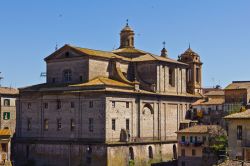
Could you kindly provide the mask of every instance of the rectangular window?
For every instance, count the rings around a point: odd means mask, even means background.
[[[185,136],[182,136],[181,139],[182,142],[185,142]]]
[[[242,126],[237,126],[237,140],[242,140]]]
[[[184,157],[185,155],[185,149],[181,149],[181,156]]]
[[[3,120],[9,120],[10,118],[10,112],[3,112]]]
[[[89,101],[89,108],[93,108],[93,101]]]
[[[169,68],[169,86],[170,84],[173,88],[175,85],[175,70],[173,68]]]
[[[48,109],[48,103],[46,103],[48,102],[44,103],[44,109]]]
[[[10,106],[10,99],[4,99],[4,106]]]
[[[199,75],[200,73],[200,69],[198,68],[196,68],[196,82],[199,83],[200,81]]]
[[[112,119],[112,130],[114,130],[115,132],[116,128],[116,120],[114,119]]]
[[[115,101],[112,101],[112,108],[115,108]]]
[[[71,131],[74,131],[75,127],[75,123],[74,119],[71,119],[70,121],[70,125]]]
[[[80,76],[79,79],[81,83],[83,80],[83,76]]]
[[[190,143],[193,143],[193,136],[190,136]]]
[[[181,164],[181,166],[185,166],[185,161],[182,161]]]
[[[196,154],[196,153],[195,149],[192,149],[192,156],[195,156]]]
[[[89,118],[89,132],[93,132],[94,128],[94,127],[93,124],[94,126],[93,122],[94,124],[93,118]]]
[[[71,102],[70,105],[71,108],[75,108],[75,103],[73,102]]]
[[[130,129],[129,120],[130,119],[126,119],[126,130],[129,130]]]
[[[58,131],[62,129],[62,123],[61,119],[57,119],[57,129]]]
[[[126,108],[129,108],[129,102],[126,102]]]
[[[28,109],[31,109],[31,103],[28,103],[27,106]]]
[[[31,129],[31,118],[28,118],[27,121],[27,131],[30,131]]]
[[[1,143],[1,148],[3,152],[7,152],[7,144],[5,143]]]
[[[59,100],[57,100],[57,109],[61,109],[61,101]]]
[[[44,119],[44,130],[47,131],[49,127],[48,120],[49,119]]]

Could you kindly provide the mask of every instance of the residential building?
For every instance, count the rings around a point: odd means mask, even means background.
[[[250,161],[250,110],[245,110],[247,111],[235,113],[227,116],[225,118],[228,122],[228,150],[229,158],[232,159],[237,159],[246,161]]]
[[[160,56],[134,48],[134,32],[127,24],[120,33],[120,47],[112,51],[103,51],[84,48],[68,45],[64,46],[45,58],[47,69],[46,75],[47,79],[46,83],[27,87],[20,89],[20,97],[18,101],[17,120],[17,128],[15,144],[15,161],[21,165],[33,160],[38,165],[96,165],[123,166],[133,163],[137,165],[149,165],[154,162],[167,161],[175,158],[177,138],[175,131],[179,129],[179,122],[185,119],[186,113],[192,103],[201,97],[200,91],[201,87],[201,65],[200,56],[189,48],[176,60],[169,58],[165,46],[162,50]]]
[[[12,134],[14,134],[16,126],[16,99],[18,96],[18,90],[13,88],[5,87],[0,87],[0,116],[0,129],[10,129]]]
[[[190,119],[194,119],[199,120],[199,123],[201,123],[205,125],[218,125],[225,126],[225,122],[223,118],[226,114],[224,110],[225,97],[223,89],[216,89],[218,90],[210,91],[204,94],[204,98],[197,101],[192,104],[192,118]]]
[[[230,84],[224,89],[225,93],[225,111],[229,113],[239,111],[241,107],[249,107],[250,99],[250,81],[234,81]]]
[[[214,144],[213,139],[217,136],[223,135],[225,134],[225,130],[223,130],[220,126],[216,125],[197,125],[177,131],[178,147],[178,166],[210,166],[216,163],[218,159],[218,158],[210,147]]]

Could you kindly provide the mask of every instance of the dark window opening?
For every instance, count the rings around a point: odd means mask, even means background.
[[[72,74],[71,70],[64,70],[63,74],[64,82],[70,82],[72,79]]]
[[[181,149],[181,156],[184,157],[185,157],[185,149]]]
[[[80,76],[79,79],[82,83],[83,80],[83,76]]]
[[[44,130],[47,131],[49,126],[48,127],[49,123],[48,125],[48,119],[44,119]]]
[[[116,126],[116,120],[114,119],[112,119],[112,130],[114,130],[115,132]]]
[[[27,103],[29,104],[27,105],[28,109],[31,109],[31,103]]]
[[[242,140],[242,126],[237,126],[237,140]]]
[[[129,120],[130,119],[126,119],[126,130],[129,130],[130,129]]]
[[[57,100],[57,109],[61,109],[61,101],[59,100]]]
[[[93,101],[89,101],[89,108],[93,108]]]
[[[54,78],[52,78],[52,83],[55,83],[56,81],[56,79]]]
[[[195,156],[196,154],[196,153],[195,149],[192,149],[192,156]]]
[[[30,131],[31,129],[31,118],[28,118],[27,121],[27,131]]]
[[[93,124],[94,126],[93,122],[94,124],[93,118],[89,118],[89,132],[93,132],[94,128],[94,127]]]
[[[75,108],[75,103],[73,102],[70,103],[71,108]]]
[[[112,101],[112,108],[115,108],[115,101]]]
[[[44,109],[48,109],[48,103],[44,103]]]
[[[151,146],[148,147],[149,157],[151,159],[153,159],[153,151]]]
[[[7,152],[7,144],[5,143],[1,143],[1,147],[3,152]]]
[[[169,68],[169,86],[170,84],[173,88],[175,85],[175,70],[171,68]]]
[[[132,147],[129,147],[129,160],[134,160],[134,152]]]

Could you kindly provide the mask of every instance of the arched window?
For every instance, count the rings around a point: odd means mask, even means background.
[[[150,159],[153,159],[153,151],[151,146],[149,146],[148,149],[148,154]]]
[[[143,114],[153,114],[154,112],[152,106],[148,103],[146,103],[143,108]]]
[[[134,160],[134,152],[132,147],[129,147],[129,160]]]
[[[173,146],[173,158],[176,159],[177,159],[177,151],[175,143]]]
[[[64,82],[70,82],[72,79],[72,74],[71,70],[64,70],[63,73]]]

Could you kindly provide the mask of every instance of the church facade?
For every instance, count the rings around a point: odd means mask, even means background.
[[[192,103],[201,97],[201,63],[199,55],[194,52],[189,48],[176,60],[170,59],[167,54],[167,50],[163,48],[160,56],[134,48],[134,32],[127,24],[120,33],[120,47],[112,51],[102,51],[66,45],[49,55],[45,60],[47,66],[46,83],[27,87],[20,89],[20,96],[17,102],[17,122],[14,159],[19,165],[31,162],[37,165],[59,165],[63,166],[88,165],[109,166],[134,164],[139,165],[150,165],[150,163],[171,160],[176,158],[176,146],[177,138],[175,133],[179,127],[179,123],[185,119],[186,113]]]

